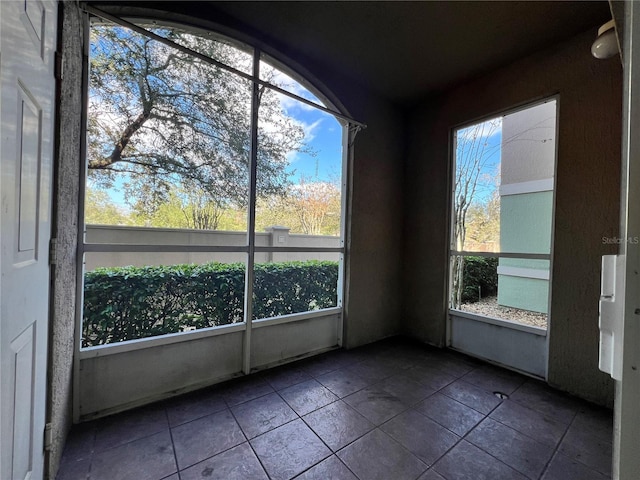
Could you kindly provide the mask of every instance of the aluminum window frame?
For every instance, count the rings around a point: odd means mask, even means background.
[[[250,359],[251,329],[273,325],[300,321],[307,319],[340,314],[340,332],[343,328],[343,309],[345,293],[346,238],[348,234],[349,165],[352,154],[353,132],[367,126],[363,123],[353,119],[334,108],[332,103],[308,79],[304,78],[279,59],[272,65],[297,81],[329,107],[322,106],[261,79],[259,69],[263,51],[260,47],[251,45],[214,30],[193,26],[187,23],[151,18],[150,23],[166,26],[174,26],[187,30],[210,32],[213,36],[247,53],[251,48],[253,56],[253,71],[250,75],[201,54],[162,38],[132,23],[91,6],[85,5],[86,16],[85,27],[85,48],[83,88],[84,105],[83,110],[84,139],[81,156],[84,162],[84,174],[80,180],[77,261],[78,268],[76,353],[79,359],[113,354],[241,331],[245,332],[243,359],[243,372],[248,373],[251,369]],[[90,22],[95,18],[100,18],[150,37],[248,80],[252,83],[252,96],[251,129],[252,143],[250,165],[247,244],[240,246],[220,246],[151,244],[121,244],[87,243],[84,217],[87,171],[86,130],[88,101],[89,47]],[[90,347],[82,347],[82,333],[84,286],[84,253],[99,253],[103,252],[148,252],[152,253],[171,252],[233,252],[246,254],[245,271],[244,320],[240,322],[190,331],[161,335]],[[255,221],[258,113],[257,102],[257,89],[261,86],[273,90],[335,117],[342,129],[341,208],[340,247],[283,247],[255,246]],[[338,295],[336,307],[290,314],[272,318],[252,319],[252,303],[254,254],[263,252],[284,253],[340,253],[337,291]],[[271,53],[265,52],[269,59],[275,59]],[[339,345],[343,343],[339,332]]]
[[[477,321],[524,331],[547,337],[547,349],[549,327],[551,320],[554,244],[556,199],[557,193],[557,186],[556,182],[557,174],[559,120],[560,116],[560,96],[556,94],[524,103],[510,109],[501,110],[474,120],[464,122],[450,128],[449,135],[449,173],[450,177],[449,198],[449,223],[447,248],[446,267],[447,276],[446,285],[446,344],[451,346],[451,316],[455,315]],[[550,102],[555,102],[555,120],[553,177],[550,248],[548,254],[508,252],[496,252],[457,250],[454,245],[455,217],[454,203],[455,189],[457,140],[456,132],[465,128],[496,118],[520,112]],[[547,329],[536,327],[505,319],[492,317],[451,307],[450,297],[453,281],[452,275],[451,260],[455,256],[474,256],[488,258],[509,258],[543,260],[549,260]]]

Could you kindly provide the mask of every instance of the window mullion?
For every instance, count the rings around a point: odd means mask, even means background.
[[[251,334],[253,311],[253,296],[255,249],[255,232],[257,177],[258,124],[259,102],[259,85],[252,81],[251,126],[250,124],[251,138],[250,162],[249,197],[247,238],[248,252],[245,279],[244,312],[246,329],[244,339],[243,373],[248,374],[251,368]],[[253,74],[255,78],[259,78],[260,62],[260,51],[255,48],[253,60]]]

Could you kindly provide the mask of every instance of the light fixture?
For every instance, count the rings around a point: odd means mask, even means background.
[[[615,22],[613,19],[603,25],[598,30],[598,35],[591,48],[591,52],[594,57],[600,59],[607,59],[618,53],[619,53],[617,40],[615,30]]]

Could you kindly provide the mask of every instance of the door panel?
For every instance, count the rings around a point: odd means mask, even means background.
[[[0,188],[1,210],[0,247],[0,362],[0,479],[41,479],[44,474],[44,430],[46,406],[46,390],[49,281],[48,248],[51,227],[50,222],[53,145],[54,97],[55,90],[54,63],[56,16],[56,3],[52,1],[28,0],[0,2],[0,157],[1,177]]]

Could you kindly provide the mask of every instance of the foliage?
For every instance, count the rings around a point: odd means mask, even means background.
[[[312,235],[340,235],[341,213],[341,190],[339,185],[334,182],[321,181],[317,180],[311,181],[302,176],[298,183],[290,186],[285,195],[272,196],[261,200],[257,203],[256,214],[257,230],[276,225],[289,227],[292,233],[296,233]]]
[[[109,197],[107,193],[101,190],[95,190],[87,186],[85,200],[85,219],[86,223],[91,224],[120,225],[131,225],[132,223],[127,213],[122,211]]]
[[[466,246],[467,222],[467,215],[479,191],[485,186],[486,178],[486,170],[494,153],[493,149],[489,144],[488,139],[501,129],[502,119],[496,118],[456,131],[455,176],[454,195],[453,204],[454,210],[453,243],[455,250],[464,251]],[[453,308],[459,307],[462,301],[463,287],[464,258],[460,256],[454,256],[452,264],[452,286],[450,294],[450,303]]]
[[[474,302],[478,301],[480,297],[493,296],[497,294],[498,278],[497,272],[498,258],[482,257],[473,256],[464,258],[464,266],[462,300],[464,302]]]
[[[497,188],[488,200],[473,202],[467,213],[465,242],[469,250],[478,251],[496,251],[500,245],[500,198]]]
[[[328,227],[333,229],[333,234],[338,236],[340,227],[341,198],[339,186],[328,182],[309,182],[302,178],[299,184],[292,187],[290,197],[293,210],[299,221],[303,234],[320,235]]]
[[[189,190],[196,188],[205,194],[204,202],[219,210],[246,205],[248,192],[251,108],[251,82],[123,27],[97,25],[92,28],[88,131],[89,135],[88,166],[91,179],[106,188],[123,181],[127,200],[136,214],[150,217],[161,203],[167,201],[172,185],[179,185]],[[304,128],[298,121],[286,115],[275,92],[260,86],[259,97],[260,113],[258,191],[265,195],[283,192],[288,184],[288,157],[292,152],[304,150]],[[240,70],[251,71],[252,55],[225,43],[174,28],[154,28],[156,33]]]
[[[99,268],[85,274],[83,325],[83,347],[106,344],[147,337],[242,322],[243,318],[245,267],[243,263],[224,264],[213,262],[201,265],[189,265]],[[264,318],[336,306],[337,299],[338,263],[328,261],[305,261],[276,263],[256,264],[253,303],[253,318]]]

